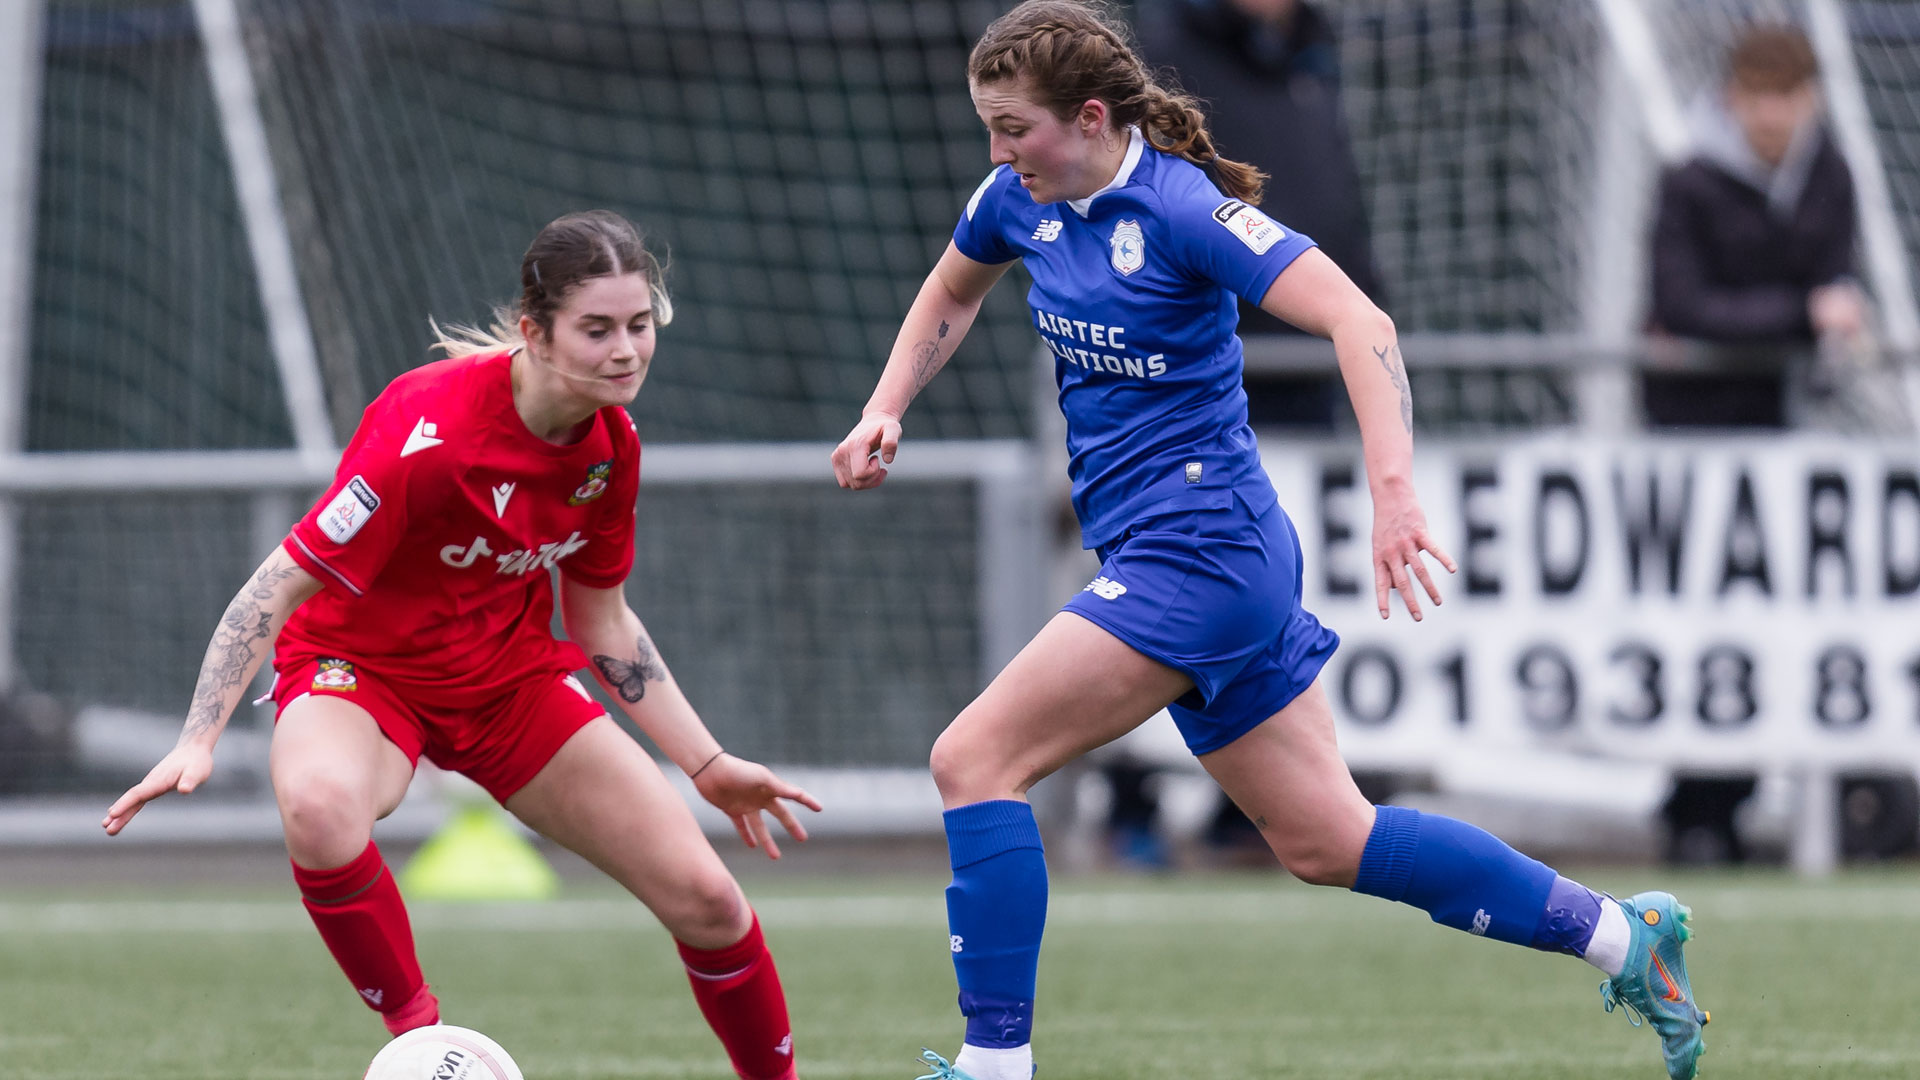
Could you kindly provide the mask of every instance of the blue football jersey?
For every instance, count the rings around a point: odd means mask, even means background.
[[[1314,242],[1219,191],[1201,169],[1183,159],[1154,150],[1137,130],[1114,181],[1085,200],[1037,205],[1008,166],[997,167],[976,190],[954,232],[955,247],[966,257],[990,265],[1022,259],[1034,282],[1027,296],[1040,337],[1054,354],[1060,406],[1066,418],[1072,495],[1086,547],[1099,547],[1147,516],[1183,510],[1226,508],[1237,493],[1256,515],[1277,502],[1248,424],[1235,296],[1257,304],[1277,276]]]

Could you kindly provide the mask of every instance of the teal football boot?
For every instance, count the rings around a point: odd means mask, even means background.
[[[1660,1038],[1670,1080],[1694,1080],[1698,1060],[1706,1049],[1700,1034],[1712,1015],[1695,1005],[1681,947],[1693,934],[1687,925],[1692,913],[1668,893],[1653,890],[1618,902],[1633,932],[1623,973],[1599,985],[1606,1011],[1622,1006],[1634,1027],[1649,1020]]]
[[[936,1052],[923,1048],[920,1059],[933,1071],[915,1080],[974,1080],[971,1076],[953,1065]],[[1037,1074],[1037,1063],[1034,1067],[1034,1073]]]
[[[920,1059],[933,1071],[915,1080],[974,1080],[967,1074],[959,1070],[940,1055],[932,1050],[923,1048]]]

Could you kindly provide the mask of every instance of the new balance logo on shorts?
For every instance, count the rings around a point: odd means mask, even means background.
[[[1053,242],[1058,238],[1063,228],[1063,221],[1048,219],[1041,221],[1030,239],[1043,242]]]
[[[1090,591],[1103,599],[1110,600],[1116,599],[1128,591],[1124,585],[1104,576],[1094,578],[1082,591]]]

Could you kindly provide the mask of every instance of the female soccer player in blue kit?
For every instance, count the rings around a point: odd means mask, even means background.
[[[1387,618],[1390,589],[1420,619],[1414,581],[1435,605],[1441,601],[1421,553],[1455,567],[1431,537],[1410,481],[1411,402],[1393,325],[1311,242],[1256,210],[1262,175],[1216,154],[1194,101],[1155,86],[1121,32],[1096,10],[1070,0],[1034,0],[993,22],[971,53],[968,81],[997,166],[971,197],[948,246],[914,301],[863,416],[832,456],[838,482],[856,490],[881,484],[898,448],[905,408],[954,352],[989,290],[1015,260],[1025,261],[1036,328],[1052,352],[1067,430],[1073,505],[1102,569],[936,740],[930,763],[944,802],[953,878],[946,897],[966,1040],[953,1065],[927,1050],[933,1080],[1028,1080],[1033,1071],[1030,1037],[1048,884],[1040,836],[1025,795],[1034,782],[1168,707],[1191,749],[1296,877],[1413,904],[1447,926],[1547,951],[1583,956],[1607,975],[1602,998],[1652,1020],[1674,1080],[1693,1077],[1707,1015],[1694,1004],[1682,956],[1687,910],[1659,891],[1619,901],[1583,887],[1465,822],[1364,800],[1338,753],[1331,710],[1317,676],[1338,640],[1301,606],[1301,553],[1248,429],[1235,297],[1333,341],[1359,423],[1374,510],[1373,563],[1378,609]]]

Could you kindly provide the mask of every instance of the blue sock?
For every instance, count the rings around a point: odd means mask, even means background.
[[[943,813],[954,877],[946,892],[953,959],[959,986],[959,1008],[968,1019],[966,1044],[987,1048],[1012,1048],[1030,1043],[1039,952],[1045,922],[1048,882],[1041,838],[1030,805],[1019,800],[991,800],[950,809]]]
[[[1594,934],[1602,908],[1603,896],[1570,879],[1556,875],[1549,892],[1544,911],[1533,938],[1529,943],[1532,948],[1584,957]]]
[[[1523,855],[1484,830],[1457,820],[1394,806],[1379,806],[1352,890],[1419,907],[1440,924],[1520,945],[1532,945],[1538,936],[1557,875],[1550,867]]]

